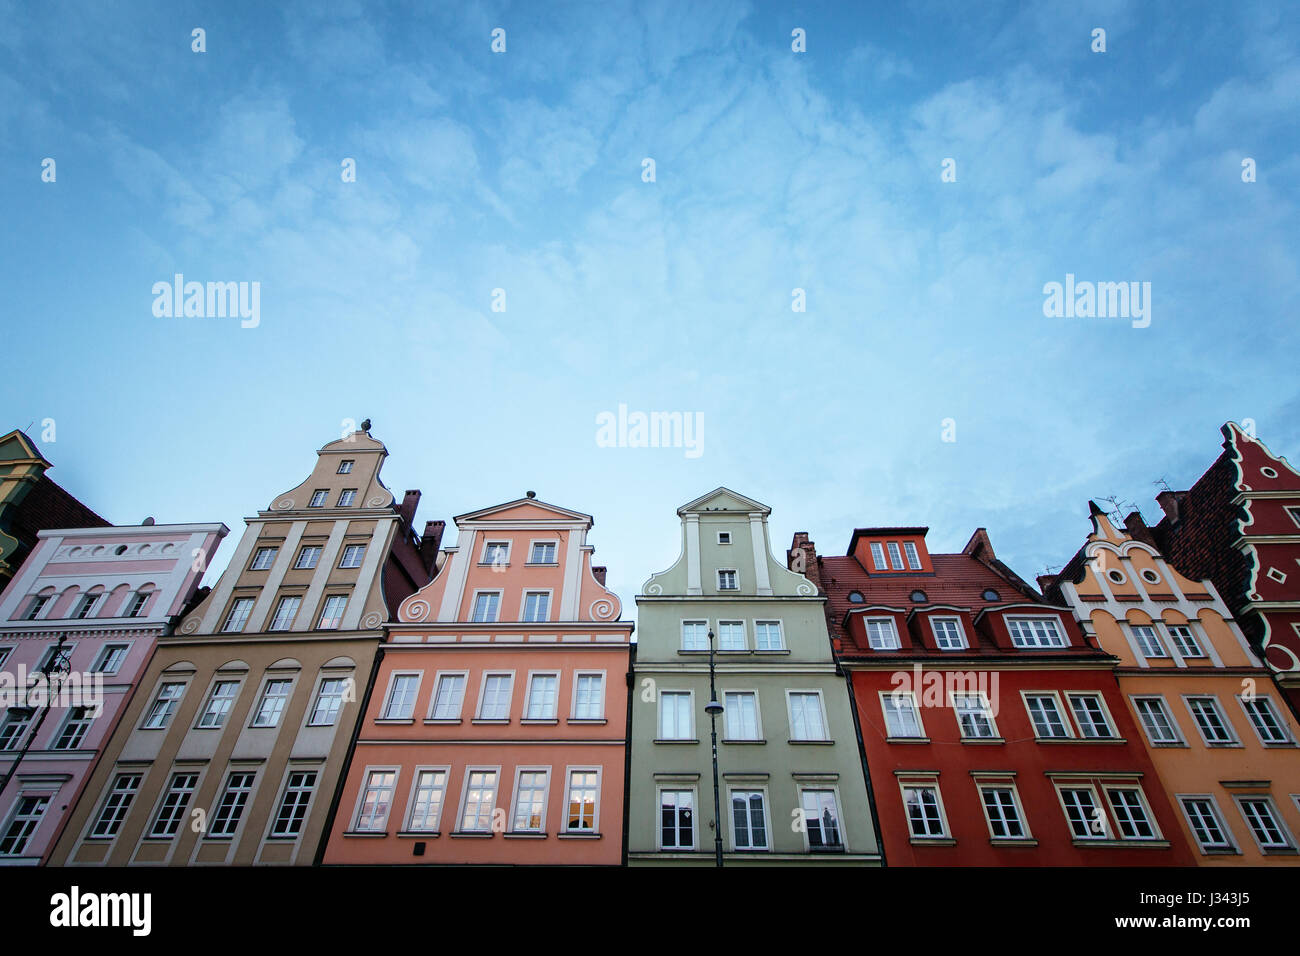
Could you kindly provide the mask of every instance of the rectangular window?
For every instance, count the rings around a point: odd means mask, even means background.
[[[576,679],[573,718],[580,720],[594,720],[603,719],[604,713],[603,674],[579,674]]]
[[[20,856],[25,849],[42,818],[50,798],[44,795],[36,796],[20,795],[15,804],[14,811],[4,832],[0,837],[0,856]]]
[[[683,621],[682,626],[682,650],[693,651],[708,650],[707,627],[707,621]]]
[[[337,503],[337,507],[349,507],[354,503],[358,489],[343,489],[340,493],[339,498]]]
[[[1149,816],[1140,792],[1135,788],[1125,788],[1112,787],[1105,789],[1121,838],[1137,840],[1154,839],[1158,836]]]
[[[930,622],[937,646],[940,650],[958,650],[967,647],[959,618],[932,618]]]
[[[1026,705],[1035,729],[1036,736],[1040,738],[1067,738],[1071,736],[1062,716],[1057,699],[1054,695],[1043,694],[1026,696]]]
[[[354,464],[354,460],[342,460],[340,463],[336,472],[338,474],[348,474],[352,472]]]
[[[915,698],[913,693],[882,693],[881,698],[888,738],[920,738],[924,737]]]
[[[186,815],[186,809],[197,785],[198,773],[175,773],[172,778],[148,835],[149,839],[170,839],[178,830]]]
[[[1063,647],[1068,645],[1060,630],[1058,621],[1053,618],[1008,618],[1007,623],[1014,647],[1025,648]]]
[[[251,726],[261,728],[276,727],[286,706],[292,685],[292,679],[272,679],[267,682],[257,706]]]
[[[255,571],[266,570],[271,567],[278,551],[278,547],[259,547],[256,551],[253,559],[250,565],[249,570]]]
[[[160,688],[143,725],[144,729],[162,729],[167,726],[176,709],[186,686],[182,681],[172,683],[164,683]]]
[[[660,845],[662,850],[690,850],[694,848],[694,792],[689,790],[660,790],[661,819],[660,824]]]
[[[301,597],[296,595],[288,595],[281,598],[278,604],[269,628],[270,631],[279,631],[288,630],[292,625],[301,604]]]
[[[238,692],[239,681],[217,681],[213,687],[197,726],[201,728],[220,728],[224,723]]]
[[[668,740],[694,739],[691,701],[691,693],[682,691],[664,691],[659,694],[660,712],[659,739]]]
[[[362,561],[367,546],[358,544],[344,546],[343,553],[339,565],[339,569],[353,569],[361,567]]]
[[[1075,839],[1104,839],[1107,835],[1107,827],[1104,815],[1097,803],[1094,792],[1089,788],[1061,788],[1060,793],[1072,834]]]
[[[466,832],[490,832],[492,812],[495,807],[497,783],[497,771],[470,771],[467,778],[464,809],[460,829]]]
[[[107,839],[116,836],[133,802],[143,776],[138,773],[117,774],[112,786],[106,796],[90,833],[90,838]]]
[[[83,619],[91,617],[103,592],[98,593],[92,593],[83,595],[80,599],[73,616],[76,619]]]
[[[52,749],[57,750],[69,750],[78,749],[94,719],[90,712],[90,708],[82,706],[70,709],[66,720]]]
[[[725,735],[730,740],[760,740],[757,699],[756,694],[749,692],[725,692],[724,697]]]
[[[412,717],[420,682],[420,674],[395,674],[391,680],[382,719],[395,720],[404,720]]]
[[[348,600],[346,595],[329,595],[325,599],[317,628],[323,630],[332,629],[339,629]]]
[[[964,739],[989,739],[997,737],[997,733],[990,707],[979,694],[954,694],[953,699],[953,708],[959,724],[961,735]]]
[[[1209,796],[1191,796],[1181,798],[1180,803],[1202,852],[1232,850],[1233,846],[1214,800]]]
[[[1263,744],[1289,744],[1293,742],[1290,733],[1268,697],[1255,697],[1249,700],[1245,696],[1237,698]]]
[[[500,566],[504,566],[508,563],[509,542],[493,542],[489,541],[485,545],[482,562],[480,563]]]
[[[820,694],[813,692],[790,692],[788,696],[790,716],[791,740],[827,740],[825,724],[822,711]]]
[[[899,639],[893,620],[889,618],[866,618],[865,623],[870,647],[875,650],[891,650],[900,648]]]
[[[368,832],[383,831],[391,806],[397,775],[395,771],[383,770],[369,771],[363,792],[355,830]]]
[[[545,827],[545,807],[550,775],[545,771],[520,771],[518,781],[512,827],[515,832],[543,832]]]
[[[760,651],[778,651],[784,649],[784,643],[781,620],[771,620],[769,621],[755,621],[756,648]]]
[[[117,674],[124,662],[129,651],[129,644],[110,644],[105,646],[95,668],[96,672],[107,674]]]
[[[290,773],[275,819],[271,833],[271,837],[284,838],[296,837],[301,831],[316,780],[316,773],[312,771],[295,771]]]
[[[323,550],[321,546],[308,545],[302,547],[294,565],[294,569],[312,569],[316,568]]]
[[[919,558],[918,548],[914,542],[908,541],[903,544],[909,570],[921,570],[921,564]]]
[[[738,590],[737,572],[734,570],[724,569],[717,572],[718,584],[718,590]]]
[[[50,596],[33,596],[23,619],[28,621],[35,620],[50,601]]]
[[[531,546],[531,550],[529,560],[529,564],[556,564],[557,546],[556,542],[534,542]]]
[[[878,542],[871,542],[870,546],[874,565],[876,570],[880,571],[884,571],[888,570],[883,543]]]
[[[24,707],[9,707],[4,720],[0,727],[0,751],[15,750],[20,748],[23,736],[26,732],[34,713],[34,708]]]
[[[763,791],[731,791],[731,797],[733,842],[736,850],[768,850],[764,797]]]
[[[1203,658],[1207,656],[1199,642],[1189,627],[1181,626],[1169,626],[1167,630],[1180,655],[1184,658]]]
[[[745,636],[744,621],[723,621],[719,620],[718,625],[718,649],[724,651],[743,651],[747,649]]]
[[[344,679],[327,679],[322,681],[308,726],[330,726],[334,724],[343,702],[343,698],[348,681]]]
[[[501,592],[482,592],[475,595],[472,621],[476,623],[492,623],[498,620]]]
[[[1237,742],[1226,718],[1221,709],[1216,698],[1209,696],[1202,697],[1190,697],[1186,699],[1187,705],[1194,718],[1201,734],[1207,744],[1229,744]]]
[[[523,622],[545,622],[549,620],[549,606],[550,594],[546,592],[525,592]]]
[[[1168,654],[1153,627],[1144,625],[1133,625],[1132,630],[1142,655],[1147,658],[1167,658]]]
[[[1082,737],[1093,739],[1113,739],[1115,736],[1100,696],[1095,694],[1069,694],[1067,697]]]
[[[455,720],[460,718],[466,680],[466,676],[462,674],[444,674],[439,677],[437,685],[433,715],[433,719],[440,720]]]
[[[245,627],[255,602],[252,597],[241,597],[235,599],[231,606],[230,611],[222,628],[223,632],[241,632]]]
[[[946,834],[939,800],[938,787],[930,785],[916,785],[902,787],[904,802],[908,819],[910,835],[915,838],[943,838]]]
[[[213,815],[207,835],[212,838],[230,838],[235,835],[254,784],[255,774],[250,772],[232,772]]]
[[[1163,698],[1155,697],[1133,698],[1133,703],[1149,739],[1152,744],[1172,744],[1181,742],[1181,738]]]
[[[1242,814],[1262,850],[1293,849],[1293,843],[1271,800],[1266,797],[1240,797],[1238,803]]]
[[[891,570],[903,570],[904,568],[901,552],[897,542],[888,542],[887,545],[890,561]]]
[[[423,770],[418,773],[407,830],[415,832],[433,832],[437,830],[445,794],[446,772],[442,770]]]
[[[140,616],[150,596],[150,592],[136,592],[132,597],[126,608],[123,616],[131,618]]]
[[[505,720],[509,718],[511,700],[512,676],[508,674],[490,674],[485,676],[478,718],[486,720]]]
[[[731,536],[730,532],[720,531],[717,534],[717,543],[720,545],[731,545]]]
[[[979,789],[991,836],[997,839],[1022,839],[1027,837],[1014,789],[1003,786],[984,786]]]
[[[308,507],[313,508],[317,508],[324,507],[327,502],[328,496],[328,489],[318,489],[314,491],[309,503]]]
[[[804,790],[799,797],[810,848],[815,849],[839,849],[844,847],[844,840],[840,833],[840,809],[835,800],[835,790]]]
[[[533,674],[530,679],[526,717],[533,720],[557,718],[558,682],[558,674]]]
[[[592,770],[570,771],[568,791],[566,831],[572,833],[596,833],[596,823],[598,788],[598,773]]]

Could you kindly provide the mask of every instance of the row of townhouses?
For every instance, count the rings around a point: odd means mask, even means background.
[[[1027,582],[1000,560],[982,527],[957,554],[931,552],[925,526],[853,528],[843,554],[821,554],[806,532],[775,558],[765,504],[723,487],[678,508],[680,557],[636,594],[636,632],[589,544],[592,516],[526,496],[455,517],[456,543],[444,546],[444,521],[416,522],[420,491],[396,499],[379,477],[388,450],[364,428],[319,449],[311,475],[248,518],[229,564],[210,587],[201,580],[229,528],[219,523],[112,525],[49,479],[50,464],[21,430],[0,440],[0,864],[64,866],[442,864],[703,865],[1297,865],[1300,849],[1300,473],[1234,424],[1224,425],[1224,452],[1189,490],[1158,495],[1164,517],[1154,526],[1090,506],[1087,540],[1060,572]]]

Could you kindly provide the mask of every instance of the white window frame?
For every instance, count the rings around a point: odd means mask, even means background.
[[[336,676],[322,673],[317,677],[309,709],[307,713],[305,726],[316,727],[335,726],[339,718],[348,702],[345,697],[347,682],[349,678],[356,679],[354,674]],[[338,699],[338,706],[332,710],[331,717],[328,723],[322,723],[315,720],[324,696],[325,684],[337,681],[344,685]]]
[[[317,567],[323,554],[323,546],[315,544],[304,544],[300,548],[292,569],[297,570],[312,570]],[[309,563],[303,563],[306,558],[310,558]]]
[[[1223,707],[1216,694],[1206,693],[1182,694],[1183,702],[1204,745],[1211,748],[1236,747],[1242,746],[1240,738],[1224,707]],[[1207,736],[1195,709],[1193,709],[1193,701],[1207,700],[1211,701],[1223,727],[1230,737],[1226,740],[1212,740]]]
[[[509,723],[513,712],[513,698],[515,674],[515,670],[491,669],[485,669],[481,674],[479,695],[473,717],[473,722]],[[483,717],[483,707],[488,681],[492,677],[507,677],[506,717]]]
[[[1002,736],[998,727],[995,715],[986,694],[982,691],[977,690],[972,692],[950,693],[948,702],[953,712],[959,731],[959,738],[962,742],[973,741],[993,741],[1000,740]],[[981,715],[987,723],[991,733],[987,735],[968,735],[962,725],[961,714],[957,707],[958,698],[965,700],[974,699],[978,701]]]
[[[1069,712],[1062,699],[1061,692],[1054,690],[1021,690],[1022,702],[1034,731],[1036,742],[1055,741],[1076,739],[1074,726],[1069,716]],[[1047,697],[1053,700],[1057,715],[1064,730],[1064,735],[1048,736],[1043,734],[1034,718],[1034,713],[1030,705],[1030,698]]]
[[[1120,740],[1117,727],[1104,696],[1100,691],[1066,691],[1065,695],[1070,717],[1074,722],[1079,739],[1097,741],[1116,741]],[[1089,698],[1094,699],[1099,703],[1102,717],[1107,732],[1105,736],[1091,735],[1085,732],[1074,705],[1074,701],[1079,698]]]
[[[1185,625],[1171,624],[1164,625],[1169,642],[1177,649],[1179,656],[1185,659],[1205,659],[1207,655],[1202,642],[1189,622]],[[1175,633],[1180,630],[1186,633],[1187,641],[1185,642]],[[1187,652],[1189,647],[1194,649],[1192,653]]]
[[[509,811],[507,832],[525,834],[542,834],[546,833],[549,816],[549,800],[552,781],[552,767],[548,765],[520,765],[515,768]],[[521,777],[525,774],[542,774],[544,779],[541,789],[541,798],[540,821],[538,827],[519,827],[517,819],[519,804]]]
[[[574,670],[572,681],[571,692],[571,706],[568,721],[573,722],[604,722],[606,718],[606,704],[607,672],[603,670],[588,669]],[[578,715],[578,690],[580,679],[586,677],[598,677],[600,682],[599,714],[593,717],[589,716],[585,717]]]
[[[564,806],[561,818],[560,832],[566,834],[578,834],[592,836],[600,834],[600,821],[603,787],[603,768],[598,765],[570,765],[565,768],[564,788]],[[573,777],[575,773],[594,773],[596,777],[596,787],[592,829],[571,828],[569,810],[573,789]]]
[[[824,695],[820,688],[785,688],[786,702],[786,713],[789,729],[789,740],[793,743],[824,742],[832,740]],[[796,695],[816,695],[822,725],[823,737],[795,737],[794,716],[792,706],[792,698]]]
[[[265,571],[272,568],[279,552],[279,547],[272,545],[260,545],[255,548],[253,557],[248,567],[248,571]],[[266,562],[262,562],[263,555],[267,555]]]
[[[240,633],[244,632],[256,603],[253,597],[245,595],[234,596],[221,628],[221,633]],[[236,610],[246,603],[246,611],[239,619],[239,626],[233,629],[230,625],[235,618]]]
[[[884,572],[889,570],[883,542],[873,541],[869,545],[875,570]]]
[[[915,542],[911,541],[904,541],[902,544],[908,570],[922,570],[922,565],[919,556],[919,550]]]
[[[878,691],[880,702],[883,722],[888,740],[924,740],[929,739],[924,727],[920,708],[915,692],[909,691],[895,690],[891,691]],[[890,720],[891,710],[886,703],[892,700],[906,701],[910,703],[912,714],[916,722],[918,733],[912,736],[900,736],[893,733],[890,728]]]
[[[781,619],[756,619],[754,623],[755,650],[760,653],[783,651],[787,649],[785,639],[783,623]],[[763,642],[760,637],[760,626],[764,627],[770,631],[774,626],[777,638],[777,643],[775,647],[762,647]]]
[[[99,800],[96,812],[89,822],[86,839],[98,841],[110,841],[116,838],[133,806],[145,776],[145,770],[126,770],[116,769],[113,774],[111,781]],[[128,788],[121,788],[117,785],[123,778],[134,779],[134,784]],[[96,833],[104,823],[111,824],[111,829],[107,832]],[[111,812],[115,819],[109,820],[105,818]]]
[[[509,566],[513,541],[508,539],[489,539],[485,538],[481,549],[478,564],[482,566],[490,566],[505,567]],[[495,546],[504,546],[505,554],[504,559],[497,561],[488,559],[488,550]]]
[[[454,832],[461,833],[481,833],[492,834],[495,811],[499,809],[501,780],[501,765],[467,765],[463,771],[462,791],[459,803]],[[488,824],[486,828],[464,829],[465,815],[472,776],[476,774],[493,774],[491,803],[488,813]]]
[[[773,845],[770,811],[770,800],[769,789],[766,784],[736,781],[727,784],[725,811],[728,825],[727,834],[732,852],[756,853],[773,853]],[[737,838],[733,800],[736,793],[756,793],[760,795],[762,804],[761,808],[763,832],[766,845],[761,847],[748,846],[740,847]],[[747,818],[752,812],[747,805],[746,812]],[[752,840],[752,818],[749,835]]]
[[[1259,851],[1263,854],[1276,854],[1296,850],[1297,846],[1296,839],[1278,808],[1271,794],[1248,793],[1250,794],[1234,794],[1233,798],[1238,810]],[[1261,801],[1268,807],[1272,819],[1284,840],[1284,844],[1275,845],[1262,843],[1245,810],[1246,801]]]
[[[557,722],[559,717],[559,704],[561,688],[561,672],[557,670],[529,670],[527,677],[527,683],[522,722]],[[554,694],[550,713],[537,716],[531,714],[534,702],[534,681],[539,678],[549,678],[553,680]]]
[[[656,849],[661,852],[692,852],[699,849],[701,831],[698,823],[699,817],[699,800],[698,787],[695,783],[665,781],[656,785],[656,800],[654,810],[654,822],[656,837]],[[679,845],[667,847],[663,846],[663,796],[664,792],[689,793],[691,797],[690,846]],[[680,804],[676,810],[680,813]],[[674,832],[679,831],[675,825]]]
[[[369,765],[364,768],[358,793],[350,830],[355,833],[385,833],[395,803],[401,778],[401,767],[397,765]],[[361,825],[366,796],[371,790],[370,781],[375,774],[387,774],[394,774],[391,786],[383,789],[388,789],[388,802],[381,817],[375,826],[362,828]]]
[[[423,670],[404,669],[391,671],[382,700],[382,708],[375,722],[413,722],[416,707],[422,686]],[[407,712],[397,716],[390,713],[394,700],[393,696],[399,681],[407,678],[413,678],[415,682],[414,692]]]
[[[102,673],[108,675],[115,675],[120,672],[121,668],[126,662],[131,652],[134,641],[112,641],[105,644],[97,656],[92,673]],[[121,659],[116,667],[111,670],[105,668],[109,661],[110,651],[120,647],[123,651]],[[0,656],[0,663],[3,663],[3,656]],[[0,648],[1,652],[5,648]]]
[[[336,503],[337,508],[351,507],[356,500],[358,492],[358,488],[345,488],[340,490],[339,496]]]
[[[472,594],[470,609],[470,623],[494,624],[500,622],[500,614],[503,601],[503,589],[495,589],[475,589]],[[490,620],[478,620],[478,603],[481,596],[495,596],[497,600],[494,615]]]
[[[728,546],[732,544],[730,531],[717,531],[717,544],[721,546]]]
[[[863,616],[864,631],[868,639],[870,649],[880,651],[897,650],[901,649],[901,642],[897,625],[893,617],[887,616]],[[888,643],[883,646],[878,646],[871,630],[872,623],[886,623],[889,629],[892,643]]]
[[[1150,745],[1163,747],[1180,746],[1185,746],[1187,742],[1184,738],[1179,724],[1174,716],[1172,709],[1163,695],[1143,693],[1130,695],[1129,700],[1138,723],[1142,728]],[[1167,740],[1159,740],[1154,737],[1150,727],[1138,704],[1145,701],[1152,701],[1157,702],[1174,738]]]
[[[764,740],[764,735],[759,693],[756,688],[738,688],[728,687],[721,691],[722,697],[724,724],[724,744],[737,741],[754,743]],[[729,695],[746,696],[752,699],[755,730],[754,736],[735,736],[731,733],[732,729],[731,720],[728,716],[727,699]],[[743,721],[743,705],[737,704],[741,709]]]
[[[179,709],[180,702],[184,699],[189,683],[189,679],[175,680],[167,679],[165,675],[159,679],[150,699],[149,705],[145,708],[140,730],[166,730]],[[170,685],[179,685],[180,691],[173,697],[168,699],[172,707],[166,711],[166,716],[161,724],[157,726],[150,726],[151,719],[162,697],[163,690]]]
[[[1170,656],[1153,622],[1148,625],[1134,624],[1129,626],[1133,636],[1134,643],[1142,657],[1146,659],[1166,659]],[[1143,636],[1143,631],[1150,633],[1150,643]]]
[[[296,682],[295,677],[275,674],[268,674],[263,681],[258,696],[252,709],[249,727],[257,729],[269,729],[278,727],[293,695]],[[276,696],[283,701],[275,714],[275,719],[269,723],[259,723],[264,705],[270,699],[269,692],[272,684],[284,683],[289,686],[282,697]]]
[[[716,576],[717,590],[720,592],[725,591],[729,592],[734,591],[739,593],[741,586],[738,569],[730,568],[716,570]],[[732,587],[723,587],[723,574],[730,574],[734,583]]]
[[[310,818],[321,775],[320,768],[297,766],[291,763],[286,769],[273,811],[268,822],[267,841],[295,841],[300,837]],[[282,832],[278,830],[281,815],[291,788],[293,777],[297,774],[310,775],[311,781],[307,787],[294,787],[293,792],[307,794],[302,813],[297,820],[297,828],[295,832]],[[289,822],[294,822],[291,814]],[[299,805],[295,800],[295,808]]]
[[[1118,838],[1096,785],[1091,781],[1059,781],[1054,781],[1057,797],[1072,841],[1085,843],[1113,841]],[[1088,834],[1082,837],[1074,831],[1063,792],[1068,790],[1086,791],[1090,793],[1093,807],[1094,815],[1087,828]],[[1103,831],[1099,833],[1095,832],[1094,825],[1099,818],[1103,824]],[[1100,818],[1096,815],[1100,810]]]
[[[1114,838],[1127,843],[1138,843],[1157,842],[1163,840],[1163,835],[1142,786],[1136,782],[1112,782],[1102,781],[1101,786],[1106,798],[1106,805],[1114,831]],[[1119,815],[1112,797],[1112,791],[1136,793],[1146,823],[1152,831],[1152,836],[1128,836],[1123,833]]]
[[[709,619],[682,619],[680,623],[680,634],[679,651],[698,652],[703,651],[707,652],[709,648],[709,643],[707,635],[709,628]],[[703,631],[702,638],[702,647],[687,647],[687,625],[700,625]]]
[[[1213,794],[1208,793],[1174,794],[1174,799],[1201,854],[1207,856],[1214,855],[1239,854],[1240,850],[1236,842],[1235,836]],[[1209,809],[1216,825],[1225,840],[1223,844],[1206,844],[1202,839],[1201,835],[1184,801],[1203,801],[1209,804]]]
[[[885,543],[889,558],[891,571],[905,571],[906,567],[903,557],[902,550],[899,541],[887,541]]]
[[[1054,616],[1034,615],[1006,615],[1004,618],[1013,647],[1024,649],[1064,648],[1069,646],[1069,637],[1064,631],[1060,620]],[[1049,624],[1055,635],[1055,641],[1044,643],[1045,639],[1035,634],[1030,642],[1017,638],[1013,624],[1026,625],[1032,631],[1037,630],[1032,625],[1039,622]]]
[[[518,620],[524,623],[550,623],[553,603],[553,588],[529,588],[523,590],[521,594],[519,615]],[[545,595],[545,616],[539,619],[534,619],[527,617],[528,598],[534,595]]]
[[[718,652],[743,652],[749,650],[748,631],[745,619],[718,619],[716,636]],[[724,646],[724,626],[739,626],[740,642],[740,647],[730,647]]]
[[[908,830],[909,841],[914,843],[938,840],[948,840],[952,838],[941,787],[937,776],[916,775],[912,776],[899,776],[898,781],[903,816]],[[909,790],[922,790],[925,789],[934,790],[935,800],[939,816],[940,832],[936,834],[918,834],[914,832],[912,819],[908,810],[907,794]]]
[[[237,702],[242,691],[243,679],[223,676],[219,671],[214,677],[198,713],[195,728],[207,730],[220,729],[224,728]],[[205,723],[212,710],[213,703],[217,700],[216,693],[219,687],[225,685],[234,685],[234,690],[225,709],[220,712],[218,722],[214,724]]]
[[[302,609],[302,594],[284,594],[278,598],[270,620],[267,625],[267,632],[283,632],[292,630]],[[286,623],[282,626],[277,626],[277,621],[281,620],[281,613],[288,602],[295,602],[291,613]]]
[[[355,459],[345,459],[340,461],[337,469],[336,474],[351,474],[355,463]]]
[[[426,720],[433,722],[461,722],[463,718],[465,700],[467,696],[469,671],[464,668],[454,670],[438,670],[435,674],[435,679],[430,699],[430,705]],[[461,678],[460,699],[456,707],[454,716],[444,717],[437,717],[437,706],[443,678],[457,677]]]
[[[340,593],[330,593],[323,596],[317,623],[317,630],[336,630],[340,628],[349,600],[349,595]],[[342,605],[336,617],[325,618],[333,601],[341,601]]]
[[[325,507],[328,501],[329,489],[314,489],[308,504],[308,508],[321,508]]]
[[[558,538],[540,538],[530,540],[528,558],[526,564],[536,566],[555,566],[559,564],[559,547],[560,543]],[[553,551],[552,560],[548,561],[534,561],[534,551],[539,545],[552,547]]]
[[[214,802],[207,816],[210,825],[201,838],[206,840],[234,841],[241,833],[246,820],[246,814],[255,797],[260,779],[260,775],[254,767],[241,766],[227,770],[222,788],[217,791]],[[220,833],[216,832],[217,816],[227,795],[231,793],[232,779],[237,776],[248,776],[252,778],[246,787],[240,787],[238,792],[243,792],[245,796],[242,802],[233,802],[231,814],[234,824],[232,831]]]
[[[694,689],[681,689],[667,688],[659,691],[656,697],[656,740],[675,741],[693,741],[698,739],[697,735],[694,696]],[[686,695],[688,703],[688,713],[689,725],[686,736],[670,737],[661,736],[664,730],[663,711],[663,699],[667,695]]]
[[[1269,694],[1256,694],[1251,701],[1247,701],[1242,695],[1234,695],[1248,722],[1262,745],[1269,748],[1288,747],[1294,747],[1297,743],[1283,711],[1273,703]],[[1266,740],[1250,709],[1250,704],[1263,702],[1264,707],[1269,711],[1275,724],[1284,736],[1279,740]]]
[[[939,650],[946,651],[964,650],[969,648],[963,625],[960,617],[955,615],[931,616],[929,622],[936,646]],[[937,625],[941,623],[954,625],[956,629],[957,645],[952,647],[945,646],[943,642],[947,638],[941,637]]]
[[[446,808],[446,801],[451,769],[449,765],[417,765],[413,771],[403,822],[403,833],[440,834]],[[431,826],[414,827],[414,820],[421,778],[424,773],[442,774],[442,783],[430,789],[439,793],[438,806]]]
[[[979,803],[985,819],[991,841],[1022,842],[1032,843],[1035,839],[1031,830],[1019,792],[1014,778],[977,777],[975,782]],[[995,833],[989,809],[984,798],[986,790],[1009,790],[1022,834],[1018,836],[1000,835]]]
[[[338,569],[357,569],[361,568],[365,560],[368,544],[355,542],[349,544],[345,542],[340,552]],[[354,553],[358,554],[355,563],[349,563],[349,558]]]

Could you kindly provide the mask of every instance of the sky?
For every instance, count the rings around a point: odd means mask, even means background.
[[[679,555],[679,506],[722,484],[769,505],[775,554],[805,529],[823,554],[844,554],[854,527],[928,525],[931,551],[958,551],[977,527],[987,528],[999,557],[1026,578],[1066,563],[1089,532],[1087,499],[1117,496],[1157,521],[1156,481],[1187,488],[1220,453],[1222,422],[1247,419],[1276,454],[1300,455],[1298,289],[1300,19],[1276,2],[842,3],[56,2],[0,1],[0,320],[5,340],[0,426],[25,428],[54,465],[50,476],[114,523],[222,521],[232,529],[205,582],[215,583],[249,517],[307,476],[317,449],[366,417],[390,452],[382,477],[392,491],[423,490],[416,527],[535,492],[540,499],[595,516],[590,542],[630,617],[640,585]],[[1045,315],[1046,286],[1067,278],[1149,287],[1149,320]],[[185,281],[258,283],[257,325],[227,316],[158,316],[154,285]],[[619,407],[692,415],[698,448],[606,447],[596,421]]]

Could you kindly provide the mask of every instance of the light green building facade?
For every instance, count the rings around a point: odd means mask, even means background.
[[[671,568],[649,578],[638,597],[638,636],[633,685],[628,858],[630,864],[714,865],[716,832],[710,734],[709,631],[714,634],[717,698],[725,710],[717,716],[718,780],[724,865],[813,863],[879,865],[880,858],[861,756],[845,680],[837,673],[817,587],[773,558],[768,540],[768,507],[722,487],[680,508],[682,554]]]

